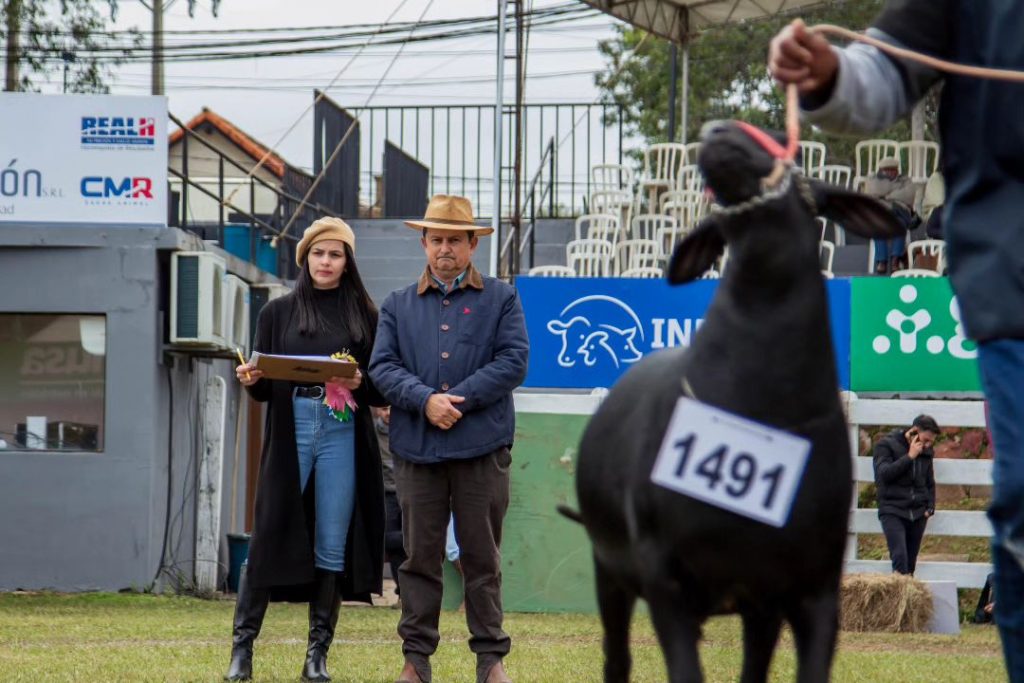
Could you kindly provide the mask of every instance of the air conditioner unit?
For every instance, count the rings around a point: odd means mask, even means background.
[[[224,259],[211,252],[174,252],[171,259],[171,288],[170,343],[220,350],[226,348],[227,340],[223,301],[223,283],[227,273]]]
[[[270,301],[285,295],[293,291],[287,285],[275,283],[254,283],[250,285],[250,341],[254,343],[256,330],[256,325],[259,314],[264,306]]]
[[[229,274],[224,279],[224,326],[229,350],[239,349],[247,359],[250,347],[250,287],[242,278]]]

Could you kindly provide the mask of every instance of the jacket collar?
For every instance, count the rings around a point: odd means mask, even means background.
[[[475,268],[471,262],[467,267],[461,283],[458,288],[463,289],[470,287],[480,290],[483,290],[483,279],[481,274]],[[417,295],[424,295],[428,290],[433,289],[440,291],[440,288],[432,276],[428,265],[419,279],[417,287]]]

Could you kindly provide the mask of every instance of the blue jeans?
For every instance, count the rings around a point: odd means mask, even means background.
[[[1024,340],[1005,339],[979,343],[979,368],[984,392],[989,404],[989,424],[994,442],[995,458],[993,466],[993,497],[988,513],[994,531],[992,548],[996,595],[995,618],[1001,636],[1010,683],[1024,683]]]
[[[321,399],[294,397],[293,404],[301,490],[305,491],[311,473],[315,470],[315,507],[316,513],[314,558],[316,567],[330,571],[340,572],[344,570],[346,540],[353,513],[355,489],[355,419],[343,423],[331,416]]]
[[[874,239],[875,249],[875,263],[887,263],[890,258],[903,256],[906,250],[906,244],[904,236],[887,240],[879,239]]]
[[[456,538],[454,516],[451,514],[449,521],[446,534],[446,545],[445,550],[446,556],[449,561],[454,562],[460,558],[460,549]]]

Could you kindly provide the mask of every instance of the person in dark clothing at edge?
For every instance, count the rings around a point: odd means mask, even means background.
[[[989,426],[994,437],[993,494],[988,516],[993,525],[992,558],[999,602],[994,614],[1011,683],[1024,683],[1024,438],[1020,435],[1024,419],[1024,174],[1024,84],[940,73],[917,63],[887,56],[874,47],[856,43],[842,49],[832,47],[822,35],[810,33],[799,19],[782,30],[772,41],[768,68],[779,82],[798,86],[804,119],[826,130],[864,135],[885,129],[901,117],[938,81],[944,82],[939,113],[942,170],[946,183],[946,198],[941,218],[947,246],[950,282],[957,297],[965,334],[978,343],[978,368],[990,415]],[[1024,71],[1024,2],[1012,0],[889,0],[868,33],[880,40],[958,63],[1017,71]]]
[[[326,658],[334,635],[342,598],[370,602],[370,593],[382,594],[384,507],[381,461],[369,407],[386,404],[364,375],[374,343],[377,313],[355,266],[355,234],[343,220],[327,216],[311,224],[296,247],[296,260],[301,269],[293,292],[269,302],[259,314],[254,350],[274,354],[325,356],[346,352],[355,358],[360,367],[353,378],[333,378],[324,386],[268,379],[250,363],[237,366],[236,375],[255,400],[269,402],[248,561],[241,576],[233,624],[232,656],[226,680],[251,679],[253,643],[259,633],[270,599],[309,599],[309,629],[307,653],[301,677],[306,681],[329,681]],[[354,410],[337,401],[339,386],[350,390],[356,404]]]
[[[894,573],[913,575],[915,570],[917,557],[928,519],[935,512],[935,489],[933,469],[933,444],[940,431],[934,419],[926,415],[916,417],[909,429],[897,429],[880,439],[873,449],[873,463],[878,503],[878,513],[888,547]]]

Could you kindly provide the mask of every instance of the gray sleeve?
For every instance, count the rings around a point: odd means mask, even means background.
[[[809,108],[806,100],[801,105],[804,120],[831,132],[843,134],[865,134],[883,130],[908,113],[916,102],[941,76],[939,72],[924,66],[902,60],[895,61],[874,47],[860,42],[846,48],[835,49],[840,61],[835,85],[829,99],[817,107]],[[895,45],[901,45],[886,34],[876,29],[868,29],[868,35]]]

